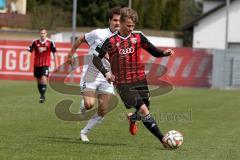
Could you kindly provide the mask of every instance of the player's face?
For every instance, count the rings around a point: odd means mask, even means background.
[[[134,30],[135,26],[135,24],[132,19],[128,18],[126,19],[124,20],[126,21],[121,22],[120,25],[120,33],[123,35],[128,35]]]
[[[45,30],[41,30],[40,33],[40,37],[43,42],[46,38],[47,36],[47,31]]]
[[[113,15],[113,18],[109,20],[109,23],[111,31],[114,32],[120,29],[120,15],[115,15],[117,14]]]

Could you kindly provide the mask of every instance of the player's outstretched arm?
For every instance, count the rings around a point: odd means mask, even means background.
[[[152,56],[157,57],[161,57],[170,56],[174,54],[174,51],[171,49],[164,50],[164,51],[156,47],[150,42],[149,41],[143,34],[139,34],[141,35],[141,44],[142,48],[143,48],[151,54]]]
[[[73,58],[72,58],[74,53],[75,53],[77,49],[82,43],[86,42],[85,37],[84,39],[84,35],[83,35],[79,37],[78,38],[71,48],[70,52],[68,54],[68,60],[67,60],[69,64],[73,64]]]

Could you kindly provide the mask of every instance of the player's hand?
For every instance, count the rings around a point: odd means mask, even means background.
[[[171,56],[174,55],[174,51],[172,49],[169,49],[165,50],[163,54],[167,56]]]
[[[105,75],[106,78],[109,83],[116,81],[115,80],[115,76],[113,75],[109,72],[108,71]]]

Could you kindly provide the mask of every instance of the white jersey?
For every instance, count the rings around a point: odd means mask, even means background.
[[[94,65],[92,62],[93,56],[96,52],[95,50],[98,45],[107,38],[111,35],[113,34],[109,28],[104,28],[106,29],[96,29],[90,32],[85,34],[85,39],[88,44],[90,47],[88,55],[84,60],[84,64],[81,79],[81,81],[87,82],[91,82],[89,83],[96,81],[97,79],[104,80],[102,79],[106,80],[105,78]],[[102,60],[104,67],[110,71],[110,64],[108,60],[104,58]]]

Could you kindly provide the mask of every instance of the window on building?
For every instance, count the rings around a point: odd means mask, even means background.
[[[6,6],[7,8],[6,4],[6,0],[0,0],[0,13],[4,13],[8,10],[7,9]]]
[[[240,43],[234,43],[230,42],[232,43],[228,43],[229,49],[240,49]]]

